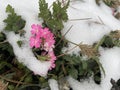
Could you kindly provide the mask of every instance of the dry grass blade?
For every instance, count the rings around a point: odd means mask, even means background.
[[[104,2],[110,6],[111,7],[116,9],[117,8],[120,6],[120,1],[118,0],[102,0]],[[97,0],[96,1],[96,2],[99,6],[101,0]]]
[[[120,12],[119,12],[114,16],[118,19],[120,19]]]
[[[110,35],[112,38],[115,38],[119,39],[120,37],[120,30],[118,30],[111,32]]]
[[[120,5],[120,1],[118,0],[110,0],[113,2],[112,7],[114,8],[118,8]]]
[[[69,19],[69,21],[75,21],[84,20],[88,20],[93,18],[82,18],[80,19]]]
[[[8,83],[6,84],[1,81],[0,82],[0,90],[7,90]]]
[[[60,44],[63,39],[64,41],[64,39],[67,34],[68,32],[69,34],[69,32],[73,26],[72,24],[69,29],[68,29],[66,33],[65,31],[65,33],[56,45],[56,47]]]
[[[88,56],[90,58],[95,56],[99,54],[98,53],[91,45],[84,44],[80,44],[79,46],[81,50],[81,53]]]

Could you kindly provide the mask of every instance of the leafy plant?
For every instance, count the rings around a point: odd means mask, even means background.
[[[104,47],[110,48],[116,46],[120,47],[120,39],[119,41],[120,35],[120,31],[118,30],[114,31],[111,31],[109,35],[105,35],[105,37],[104,41],[101,46]]]
[[[61,2],[58,0],[55,2],[54,2],[52,6],[53,6],[52,10],[53,8],[53,14],[48,7],[48,3],[45,2],[45,0],[39,0],[39,11],[40,9],[39,17],[43,19],[43,26],[47,26],[48,27],[52,30],[54,34],[58,34],[56,33],[60,31],[57,30],[62,30],[64,26],[63,23],[64,22],[66,22],[68,20],[67,9],[69,5],[69,0],[66,5],[63,6]]]
[[[6,13],[8,13],[8,15],[7,19],[4,20],[5,24],[6,22],[6,27],[4,29],[8,31],[15,31],[13,32],[17,33],[22,29],[24,28],[26,21],[21,18],[21,16],[17,15],[14,10],[15,9],[11,7],[13,6],[8,5],[6,8]]]

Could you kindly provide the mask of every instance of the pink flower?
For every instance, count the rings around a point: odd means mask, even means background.
[[[41,43],[41,40],[39,38],[32,36],[30,39],[30,46],[32,49],[35,45],[35,48],[39,48]]]
[[[49,52],[48,53],[50,57],[50,61],[51,65],[49,69],[52,70],[50,69],[55,68],[55,63],[56,57],[53,51],[53,50]]]
[[[38,47],[38,46],[40,47],[38,43],[39,41],[41,41],[42,43],[41,45],[42,45],[42,48],[45,49],[47,51],[51,50],[52,48],[54,48],[55,40],[54,40],[54,36],[53,33],[51,33],[51,31],[49,30],[49,28],[43,28],[40,25],[37,24],[37,25],[33,24],[31,27],[32,27],[31,33],[34,36],[34,39],[33,38],[30,40],[30,43],[32,43],[32,44],[30,44],[31,47],[34,47],[34,46],[36,47]],[[40,40],[37,39],[38,37]],[[32,41],[32,40],[34,40]],[[37,38],[36,37],[37,37]],[[35,39],[36,38],[36,39]],[[34,44],[33,44],[34,43]],[[36,46],[35,46],[36,45]]]
[[[45,38],[44,49],[48,51],[49,50],[52,48],[54,48],[54,46],[55,42],[53,33],[52,33],[49,31],[48,30],[50,29],[46,28],[42,31],[44,32],[43,35],[44,40]]]
[[[51,69],[55,68],[55,63],[56,57],[53,50],[55,42],[54,38],[54,34],[48,29],[50,28],[43,28],[39,25],[38,24],[36,25],[34,24],[30,27],[32,28],[31,32],[32,36],[30,38],[30,47],[33,48],[33,47],[38,48],[42,51],[43,50],[45,51],[41,52],[41,56],[45,57],[49,57],[47,58],[46,59],[46,60],[50,61],[51,64],[49,70],[53,70]]]
[[[41,33],[42,27],[41,26],[37,24],[37,25],[34,24],[30,27],[32,28],[31,33],[31,34],[36,35],[40,35]]]
[[[49,70],[53,70],[51,69],[55,68],[56,65],[53,63],[52,63],[49,69]]]
[[[49,52],[48,53],[51,58],[50,62],[51,61],[55,61],[56,59],[56,57],[53,51],[53,50]]]

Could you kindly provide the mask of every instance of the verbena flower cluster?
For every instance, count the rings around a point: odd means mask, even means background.
[[[44,29],[41,25],[36,24],[38,25],[33,24],[31,27],[32,28],[31,32],[32,36],[30,38],[30,47],[32,48],[36,48],[40,49],[41,53],[40,57],[41,55],[43,58],[40,58],[43,59],[44,58],[45,59],[48,61],[50,61],[51,65],[49,69],[52,70],[50,69],[55,68],[55,63],[56,57],[53,50],[55,42],[54,38],[54,34],[49,30],[50,29],[45,27]]]

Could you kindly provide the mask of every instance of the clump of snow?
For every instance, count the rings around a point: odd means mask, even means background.
[[[50,85],[51,90],[59,90],[57,81],[53,79],[51,79],[47,82],[49,82],[49,87]]]

